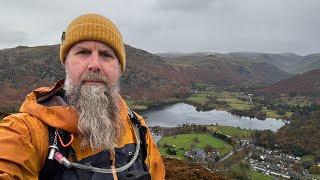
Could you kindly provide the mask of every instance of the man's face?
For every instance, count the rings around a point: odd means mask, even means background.
[[[65,67],[69,73],[69,75],[72,81],[80,83],[82,76],[86,73],[96,73],[100,72],[101,74],[105,76],[111,86],[115,85],[118,81],[120,77],[121,73],[121,69],[119,61],[113,49],[107,45],[97,41],[83,41],[76,44],[70,49],[68,54],[66,58]],[[91,85],[98,86],[103,84],[103,82],[92,80],[85,80],[82,85]]]
[[[66,78],[64,88],[69,105],[73,106],[79,115],[78,130],[82,146],[90,145],[92,149],[107,149],[115,147],[118,139],[122,137],[123,127],[122,121],[120,117],[119,98],[119,80],[121,72],[120,64],[112,48],[102,43],[94,41],[84,41],[74,45],[70,50],[67,56],[65,65],[66,71]]]

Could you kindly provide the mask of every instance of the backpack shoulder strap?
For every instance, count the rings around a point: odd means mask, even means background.
[[[58,161],[46,159],[45,163],[43,167],[39,173],[39,180],[56,180],[61,179],[62,176],[65,170],[65,167],[57,162]],[[128,114],[132,123],[135,125],[137,125],[139,129],[141,145],[141,149],[143,157],[143,161],[145,161],[147,154],[147,147],[146,138],[147,128],[141,125],[140,121],[133,110],[128,109]],[[64,157],[68,158],[70,150],[70,147],[64,148],[58,140],[58,142],[59,151]],[[55,132],[55,128],[48,126],[49,136],[49,144],[52,144],[54,140]],[[64,141],[68,142],[71,140],[66,138],[70,137],[67,132],[63,131],[62,132],[62,139],[64,139]]]
[[[65,168],[64,166],[60,164],[55,160],[46,159],[45,163],[40,172],[39,173],[39,180],[56,180],[61,179],[62,176],[65,170]],[[68,158],[69,154],[69,147],[65,148],[61,145],[60,141],[59,140],[57,145],[59,149],[59,152],[64,156]],[[56,129],[50,126],[48,126],[49,136],[49,144],[53,144]],[[62,134],[62,139],[66,139],[66,143],[67,142],[71,139],[67,140],[67,139],[69,136],[67,135],[68,133],[64,131],[59,132],[64,134]]]
[[[136,115],[135,112],[128,108],[128,112],[130,119],[132,123],[133,124],[138,126],[139,130],[141,145],[141,149],[143,157],[143,160],[144,162],[147,156],[147,149],[148,143],[147,145],[146,140],[147,128],[143,126],[141,126],[141,122],[140,121]]]

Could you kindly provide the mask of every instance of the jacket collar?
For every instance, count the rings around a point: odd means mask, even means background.
[[[63,89],[64,80],[60,80],[51,88],[47,87],[43,87],[39,88],[28,94],[19,111],[23,113],[27,113],[39,119],[44,123],[50,126],[64,130],[72,133],[76,133],[77,131],[78,118],[79,118],[78,114],[73,107],[68,105],[60,96],[56,96],[56,93]],[[127,119],[128,113],[126,104],[124,100],[119,96],[121,105],[121,116],[123,119]]]

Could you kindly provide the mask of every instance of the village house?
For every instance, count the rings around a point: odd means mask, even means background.
[[[208,156],[206,152],[203,149],[195,147],[196,148],[191,148],[190,150],[185,152],[185,156],[188,157],[192,158],[193,159],[201,160],[205,160]]]
[[[219,160],[218,153],[216,150],[212,150],[211,152],[205,152],[204,150],[200,148],[195,147],[193,148],[192,148],[188,151],[185,152],[185,156],[193,160],[202,161],[217,162]]]

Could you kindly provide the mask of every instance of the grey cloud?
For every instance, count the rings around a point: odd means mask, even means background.
[[[15,43],[19,45],[39,45],[59,43],[61,33],[75,16],[85,13],[97,13],[109,17],[119,28],[124,38],[125,43],[150,52],[180,51],[185,52],[207,51],[218,52],[246,51],[281,52],[293,52],[303,54],[320,52],[319,40],[320,25],[319,16],[320,1],[316,0],[214,0],[124,0],[120,1],[114,0],[103,1],[99,0],[82,1],[74,0],[62,1],[64,0],[49,1],[27,0],[29,1],[12,0],[2,2],[0,8],[0,26],[8,29],[0,29],[0,48],[8,47]]]
[[[26,33],[21,30],[17,30],[9,28],[2,26],[0,26],[0,48],[4,48],[8,47],[9,44],[10,48],[12,46],[18,46],[19,44],[23,44],[28,42],[28,37],[27,33]]]
[[[210,8],[210,6],[217,0],[202,0],[198,1],[190,0],[159,0],[154,4],[153,8],[157,9],[178,11],[191,12],[200,11],[205,10]]]

